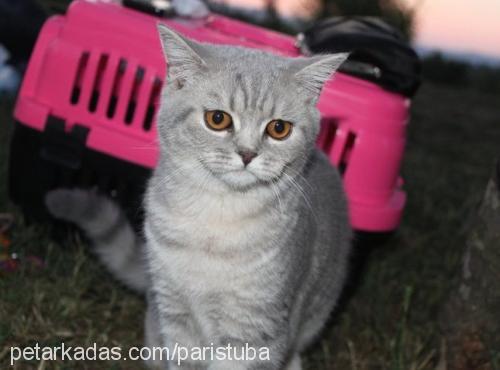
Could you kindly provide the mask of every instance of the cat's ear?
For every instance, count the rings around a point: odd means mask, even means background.
[[[350,53],[336,53],[338,54],[323,55],[297,59],[292,62],[292,69],[294,72],[294,76],[304,88],[312,94],[316,100],[319,96],[324,85],[348,57]]]
[[[183,37],[162,24],[158,23],[157,27],[163,51],[167,61],[168,67],[167,71],[168,75],[168,81],[178,88],[182,88],[186,81],[190,79],[195,78],[197,74],[202,73],[207,70],[207,65],[203,58],[203,45]]]

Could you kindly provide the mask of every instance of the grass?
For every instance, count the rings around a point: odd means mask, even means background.
[[[473,215],[498,152],[500,133],[498,97],[425,84],[415,100],[408,132],[408,145],[403,169],[408,195],[408,203],[401,227],[388,243],[357,249],[357,268],[351,280],[348,297],[320,342],[308,352],[304,362],[306,369],[395,370],[424,370],[437,369],[442,350],[438,321],[440,307],[453,285],[453,276],[459,263],[469,218]],[[102,346],[127,348],[142,345],[143,300],[119,285],[96,261],[76,234],[72,234],[63,242],[53,242],[48,226],[27,224],[13,205],[8,202],[6,193],[7,157],[10,132],[12,101],[4,99],[0,101],[0,212],[12,212],[15,217],[15,226],[10,233],[12,244],[9,251],[18,253],[21,263],[17,271],[0,275],[0,368],[8,368],[10,360],[9,346],[55,345],[90,346],[95,342]],[[28,361],[16,363],[15,369],[137,369],[141,367],[140,363],[101,362],[48,362]],[[38,267],[28,259],[34,255],[43,259],[44,267]]]
[[[440,306],[452,287],[452,278],[458,264],[464,243],[467,222],[481,196],[495,158],[500,137],[499,110],[494,97],[470,91],[454,91],[447,88],[427,85],[423,87],[414,103],[412,121],[409,127],[408,146],[403,170],[408,194],[408,203],[401,227],[388,243],[358,250],[357,262],[361,262],[350,286],[350,296],[321,341],[306,355],[305,369],[365,369],[412,370],[435,369],[440,356],[441,340],[437,319]],[[6,368],[10,359],[9,346],[55,345],[64,341],[66,345],[88,346],[95,342],[102,346],[127,348],[142,343],[143,300],[116,283],[88,252],[86,245],[74,233],[63,243],[52,242],[49,229],[42,225],[28,225],[6,198],[5,181],[0,181],[0,211],[14,212],[16,224],[11,233],[11,251],[20,255],[21,269],[0,277],[0,368]],[[140,368],[139,362],[128,368],[125,363],[45,363],[42,368],[37,361],[18,363],[17,369],[43,368],[48,369],[129,369]],[[6,179],[6,163],[12,101],[2,101],[0,123],[0,173]],[[46,264],[43,268],[34,266],[25,259],[30,255],[40,256]]]

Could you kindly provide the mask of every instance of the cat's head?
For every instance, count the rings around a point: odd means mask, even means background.
[[[201,44],[183,37],[159,24],[160,38],[168,65],[167,83],[163,91],[158,122],[158,128],[162,153],[181,167],[199,171],[201,176],[208,173],[229,188],[241,191],[279,181],[284,174],[293,177],[300,172],[312,150],[319,130],[319,114],[316,105],[323,85],[346,58],[347,54],[326,55],[309,58],[285,58],[261,51],[238,47]]]

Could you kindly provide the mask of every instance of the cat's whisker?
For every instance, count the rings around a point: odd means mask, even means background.
[[[293,168],[286,164],[285,163],[284,167],[287,171],[291,172],[293,175],[298,177],[308,186],[311,191],[314,191],[314,189],[307,179],[302,175],[302,173]]]
[[[150,145],[152,146],[135,146],[130,149],[137,150],[156,150],[157,148],[157,146],[156,146]]]
[[[271,188],[277,199],[280,213],[281,214],[283,215],[283,210],[281,198],[279,194],[279,189],[277,189],[277,185],[276,185],[274,180],[271,180],[270,184],[271,186]]]
[[[173,179],[175,178],[175,176],[184,171],[187,172],[193,172],[200,169],[201,168],[203,168],[203,164],[199,162],[198,162],[191,166],[180,166],[175,169],[159,181],[154,184],[157,188],[160,188],[170,184]]]
[[[143,144],[145,145],[140,145],[132,146],[131,148],[135,150],[136,149],[158,149],[160,144],[158,137],[155,137],[154,139],[145,143]]]
[[[283,174],[297,190],[299,193],[303,198],[305,202],[312,214],[316,221],[317,221],[317,217],[315,213],[312,205],[309,199],[306,194],[302,188],[296,181],[294,178],[284,172]]]

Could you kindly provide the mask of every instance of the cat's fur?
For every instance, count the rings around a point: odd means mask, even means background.
[[[95,240],[97,253],[121,280],[138,290],[147,291],[146,344],[173,347],[175,342],[185,346],[232,345],[237,347],[246,343],[254,347],[269,346],[271,360],[264,362],[241,362],[183,363],[182,369],[300,369],[300,353],[319,333],[333,309],[345,280],[351,233],[348,221],[346,201],[340,176],[322,153],[315,148],[315,140],[319,130],[319,114],[315,106],[323,84],[347,56],[341,55],[291,59],[245,48],[198,44],[160,26],[160,37],[169,64],[167,84],[164,89],[158,119],[158,130],[161,153],[158,165],[149,183],[145,201],[145,246],[138,242],[119,208],[107,198],[81,190],[56,190],[47,196],[47,205],[55,216],[78,223]],[[212,132],[204,123],[204,110],[223,110],[232,116],[234,124],[230,131]],[[273,119],[282,119],[294,123],[291,135],[283,141],[274,140],[264,133],[265,125]],[[253,151],[258,155],[245,167],[237,151]]]

